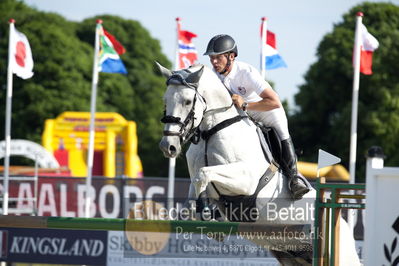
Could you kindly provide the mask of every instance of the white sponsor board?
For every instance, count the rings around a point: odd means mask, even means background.
[[[129,240],[125,233],[120,231],[109,231],[108,236],[108,248],[107,265],[117,266],[138,265],[168,265],[172,266],[185,265],[238,265],[242,266],[249,265],[263,265],[274,266],[279,265],[278,261],[270,255],[269,251],[260,250],[258,246],[244,239],[238,239],[235,235],[221,241],[217,241],[212,239],[208,239],[205,235],[193,234],[188,237],[177,236],[171,232],[166,244],[159,253],[146,256],[143,251],[153,250],[157,243],[144,237],[133,240],[137,242],[132,244],[142,248],[138,253],[131,245],[132,240]],[[160,238],[151,238],[154,240]],[[136,244],[140,241],[140,245]]]
[[[369,158],[367,162],[366,187],[366,203],[365,232],[365,265],[397,265],[399,262],[399,247],[397,243],[399,236],[399,207],[398,200],[399,178],[399,168],[387,167],[383,167],[383,158]]]

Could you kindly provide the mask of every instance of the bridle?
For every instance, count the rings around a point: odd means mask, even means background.
[[[163,136],[178,136],[180,140],[180,146],[184,145],[189,140],[194,144],[198,144],[201,138],[205,140],[205,161],[207,165],[207,144],[210,137],[219,131],[239,121],[244,117],[239,115],[223,121],[213,127],[209,130],[203,131],[199,131],[199,125],[201,125],[203,119],[208,115],[217,112],[223,112],[234,106],[233,100],[230,105],[209,110],[207,110],[207,106],[205,98],[198,92],[198,83],[188,83],[183,76],[186,72],[178,72],[174,72],[168,79],[166,83],[168,86],[172,84],[175,85],[184,85],[194,90],[195,91],[194,98],[192,102],[192,107],[184,121],[180,117],[164,115],[160,122],[167,124],[179,124],[180,128],[179,131],[175,131],[163,130]],[[198,97],[204,105],[202,118],[198,126],[194,127],[195,115],[195,105]]]
[[[200,132],[198,128],[202,121],[197,125],[199,126],[194,127],[195,118],[195,108],[197,99],[199,99],[205,107],[203,113],[206,113],[207,107],[206,101],[204,97],[198,92],[198,83],[188,83],[183,76],[178,72],[174,72],[168,79],[166,83],[168,86],[172,84],[177,85],[184,85],[194,90],[195,92],[193,100],[191,109],[188,114],[184,120],[180,117],[166,115],[166,109],[163,118],[162,116],[161,122],[165,124],[180,124],[180,130],[176,131],[163,130],[163,136],[178,136],[180,140],[181,145],[184,145],[189,139],[195,144],[199,143],[200,137]],[[203,115],[202,119],[205,117]]]

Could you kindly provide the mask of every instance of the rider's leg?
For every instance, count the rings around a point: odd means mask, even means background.
[[[270,111],[262,112],[249,112],[252,118],[262,123],[266,126],[275,128],[279,136],[281,141],[282,151],[282,168],[284,173],[288,179],[288,187],[294,199],[300,199],[310,190],[303,180],[298,176],[297,167],[297,160],[292,140],[289,133],[288,127],[288,123],[286,115],[284,109],[281,107]]]
[[[283,170],[285,173],[285,175],[289,177],[289,188],[291,192],[294,199],[300,199],[310,190],[302,179],[298,176],[297,167],[297,158],[295,152],[293,143],[291,138],[289,138],[281,141],[282,149],[282,156]]]

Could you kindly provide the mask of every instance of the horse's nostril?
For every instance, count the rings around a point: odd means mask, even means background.
[[[172,154],[176,153],[176,147],[173,145],[172,144],[169,148],[169,150]]]

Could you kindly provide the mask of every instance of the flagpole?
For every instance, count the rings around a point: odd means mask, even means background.
[[[175,59],[174,70],[176,70],[180,69],[180,65],[179,50],[179,35],[181,28],[181,22],[180,24],[181,19],[178,17],[174,20],[176,20],[176,37],[175,54]]]
[[[267,34],[267,19],[266,17],[262,17],[261,19],[262,23],[261,42],[261,64],[260,68],[261,70],[261,74],[264,79],[266,79],[266,57],[265,59],[266,54],[266,50]]]
[[[360,73],[360,54],[361,32],[361,28],[363,13],[359,11],[356,16],[355,42],[353,59],[354,61],[353,87],[352,104],[351,126],[350,145],[350,182],[351,184],[355,183],[356,160],[357,138],[357,130],[358,108],[359,85]],[[350,211],[348,217],[348,224],[353,231],[354,226],[354,222],[353,211]]]
[[[10,18],[9,23],[10,23],[9,30],[9,36],[8,59],[7,82],[6,114],[5,125],[5,147],[4,168],[3,191],[3,215],[8,215],[9,188],[9,173],[11,141],[11,121],[12,103],[13,81],[13,75],[12,68],[11,64],[13,55],[11,54],[12,46],[12,41],[14,30],[14,26],[15,20]]]
[[[173,206],[174,191],[175,183],[175,176],[176,158],[170,158],[169,160],[168,181],[168,209],[171,209]],[[176,36],[175,55],[175,59],[174,70],[178,70],[180,67],[180,63],[179,65],[180,60],[179,55],[179,41],[178,43],[179,38],[179,34],[181,27],[180,23],[181,19],[178,17],[174,20],[176,20]]]
[[[96,22],[95,43],[94,58],[92,80],[90,111],[89,141],[87,156],[87,171],[86,186],[85,209],[85,217],[88,218],[90,217],[91,197],[90,192],[92,177],[92,173],[94,154],[94,148],[95,126],[96,100],[98,79],[99,74],[98,71],[98,64],[99,42],[99,32],[102,22],[99,18]]]

